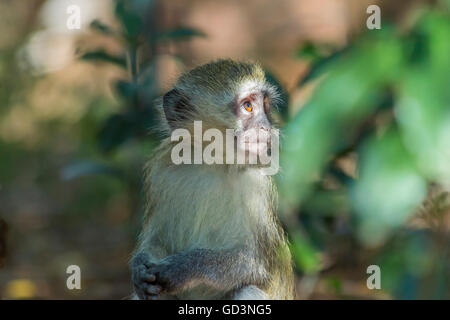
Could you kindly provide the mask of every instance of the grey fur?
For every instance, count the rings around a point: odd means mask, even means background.
[[[142,299],[251,299],[291,299],[293,292],[293,277],[290,253],[282,230],[276,217],[277,193],[272,178],[261,174],[260,169],[253,167],[226,165],[173,165],[170,159],[171,142],[168,137],[162,142],[146,168],[145,184],[147,192],[146,213],[138,246],[130,264],[136,295]],[[265,82],[264,73],[258,65],[241,63],[228,60],[221,60],[192,70],[181,77],[175,88],[189,94],[190,117],[174,117],[172,123],[163,130],[178,127],[189,128],[189,119],[202,120],[211,127],[220,128],[234,126],[233,114],[229,110],[229,105],[241,89],[256,88],[272,94],[271,99],[276,99],[275,89]]]

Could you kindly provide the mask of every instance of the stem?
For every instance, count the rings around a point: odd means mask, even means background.
[[[131,75],[131,80],[133,84],[133,85],[136,89],[138,85],[138,69],[137,52],[138,48],[136,44],[133,43],[130,48],[129,50],[128,57],[128,62]],[[133,96],[132,100],[133,106],[137,109],[141,108],[140,107],[139,100],[137,89],[135,93]]]

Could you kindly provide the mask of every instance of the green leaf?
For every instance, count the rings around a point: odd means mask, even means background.
[[[125,34],[126,36],[134,39],[141,33],[143,29],[143,25],[141,17],[137,14],[140,13],[133,10],[133,3],[129,1],[123,0],[118,0],[115,9],[115,13],[117,17],[123,26],[125,30]]]
[[[335,293],[339,295],[342,294],[343,288],[341,287],[343,287],[341,279],[337,276],[330,276],[325,279],[328,287]]]
[[[391,231],[405,223],[410,216],[422,202],[426,193],[426,182],[418,172],[413,159],[404,146],[397,130],[392,129],[379,138],[372,138],[361,152],[361,160],[358,179],[352,189],[352,201],[359,220],[359,226],[358,235],[362,242],[369,245],[376,245],[383,241]]]
[[[136,135],[136,126],[135,119],[128,114],[116,114],[111,116],[106,122],[104,126],[99,133],[99,142],[101,149],[105,152],[111,151],[128,140]]]
[[[115,176],[121,176],[122,172],[118,169],[107,165],[101,164],[90,160],[81,161],[72,163],[64,167],[61,171],[61,175],[62,179],[66,180],[70,180],[84,176],[98,174],[103,174]]]
[[[434,238],[435,234],[430,230],[426,228],[402,228],[396,232],[384,248],[378,255],[375,262],[382,269],[382,289],[391,293],[394,298],[399,299],[425,299],[429,298],[438,299],[448,299],[450,295],[449,289],[450,272],[449,259],[438,258],[445,254]],[[424,286],[428,289],[423,290]]]
[[[318,48],[313,43],[308,41],[309,42],[304,43],[297,51],[296,56],[298,58],[307,59],[313,61],[315,61],[321,58],[322,58],[322,54],[320,53]]]
[[[81,59],[87,61],[108,62],[119,66],[123,68],[126,68],[126,59],[123,57],[118,56],[114,56],[101,49],[97,50],[84,53],[80,58]]]
[[[308,72],[301,79],[298,84],[299,87],[312,80],[316,79],[325,73],[325,71],[329,70],[334,63],[345,54],[350,51],[350,47],[348,46],[329,55],[325,57],[321,57],[318,55],[311,59],[313,63]]]
[[[379,107],[379,99],[373,100],[373,93],[380,92],[398,75],[402,67],[402,58],[401,43],[389,32],[382,32],[376,37],[369,37],[351,49],[349,53],[328,67],[328,75],[316,89],[311,98],[298,114],[283,128],[284,138],[280,155],[282,174],[277,176],[280,188],[282,210],[291,210],[300,204],[310,193],[312,185],[319,179],[324,168],[341,141],[341,137],[352,131]]]
[[[343,189],[339,190],[328,190],[318,189],[312,196],[307,199],[302,207],[302,214],[309,213],[315,217],[334,216],[342,212],[348,212],[350,208],[350,204],[346,190]]]
[[[115,31],[109,26],[96,19],[97,20],[93,20],[90,24],[90,27],[96,31],[97,31],[100,33],[107,35],[111,35],[115,34]]]
[[[135,105],[134,108],[130,108],[126,113],[119,114],[115,114],[109,117],[105,124],[99,133],[99,143],[103,152],[108,152],[113,150],[122,144],[132,139],[140,138],[141,139],[147,139],[152,138],[148,135],[154,132],[150,131],[155,127],[157,120],[157,112],[154,107],[152,101],[142,101],[139,105]]]
[[[446,184],[450,176],[450,112],[449,108],[450,102],[450,94],[448,88],[450,78],[447,73],[447,80],[442,83],[440,78],[426,66],[420,67],[410,69],[408,75],[400,85],[400,92],[398,100],[395,107],[396,111],[395,114],[401,129],[402,138],[407,148],[416,157],[416,162],[422,173],[431,180],[440,182]]]
[[[170,40],[175,41],[188,40],[192,38],[193,37],[206,37],[206,34],[196,29],[187,27],[178,27],[178,28],[171,30],[161,32],[156,35],[152,40],[152,42],[163,41],[168,41]]]
[[[122,80],[120,80],[114,83],[115,91],[118,92],[121,97],[128,99],[132,97],[134,97],[138,94],[139,86],[140,85],[135,84],[135,83]]]
[[[291,236],[292,238],[290,242],[290,249],[293,255],[294,261],[298,269],[299,269],[307,274],[312,274],[317,273],[320,269],[320,260],[319,253],[307,240],[300,232],[294,232]]]

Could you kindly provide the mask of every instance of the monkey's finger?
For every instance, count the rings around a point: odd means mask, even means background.
[[[139,290],[135,289],[135,292],[139,299],[142,300],[146,300],[147,298],[146,294],[143,290]]]
[[[144,290],[145,290],[146,293],[150,295],[157,295],[161,293],[162,289],[162,287],[158,285],[147,285]]]
[[[155,264],[149,261],[145,261],[142,263],[147,269],[155,266]]]
[[[148,275],[143,275],[141,276],[141,280],[147,282],[155,282],[156,280],[156,276],[153,274],[146,274]]]
[[[159,295],[147,294],[145,296],[145,300],[157,300],[161,297]]]

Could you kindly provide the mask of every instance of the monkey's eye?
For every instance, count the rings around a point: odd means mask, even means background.
[[[253,111],[253,107],[251,103],[252,102],[247,101],[243,103],[242,106],[246,111],[251,112]]]

